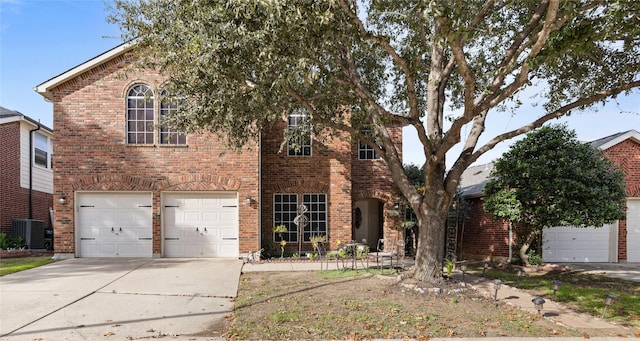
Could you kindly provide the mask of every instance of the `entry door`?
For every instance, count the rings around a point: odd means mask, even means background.
[[[151,193],[90,192],[92,193],[78,193],[76,197],[76,230],[78,234],[79,248],[79,257],[152,257],[152,198]]]
[[[221,257],[239,257],[238,201],[236,192],[198,193],[181,192],[163,194],[164,246],[164,257],[204,257],[208,258]]]

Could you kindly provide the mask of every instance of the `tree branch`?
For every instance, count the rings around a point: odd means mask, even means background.
[[[529,124],[497,136],[492,139],[472,154],[468,164],[472,163],[485,153],[495,147],[498,143],[526,133],[540,127],[545,123],[551,120],[565,115],[572,110],[578,108],[590,105],[596,102],[601,101],[607,98],[615,96],[625,91],[640,87],[640,79],[611,89],[605,90],[588,97],[579,99],[539,118]]]
[[[339,3],[341,8],[358,28],[363,36],[367,39],[372,41],[384,49],[396,64],[402,69],[405,76],[405,81],[407,88],[407,96],[409,104],[410,116],[414,118],[419,118],[418,102],[416,92],[416,84],[414,76],[407,61],[398,54],[388,41],[384,38],[371,33],[367,31],[363,23],[357,15],[357,14],[353,12],[349,6],[344,0],[340,0]]]

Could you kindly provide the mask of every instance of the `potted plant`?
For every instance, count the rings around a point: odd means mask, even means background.
[[[281,240],[282,238],[283,240],[283,233],[288,232],[287,228],[285,225],[281,224],[274,227],[273,232],[278,234]]]

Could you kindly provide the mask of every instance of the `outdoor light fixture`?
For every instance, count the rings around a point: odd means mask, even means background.
[[[484,276],[487,269],[489,265],[488,262],[485,261],[483,265],[483,271],[482,275]]]
[[[59,204],[64,205],[66,203],[66,199],[64,193],[61,193],[59,198],[58,200]]]
[[[553,294],[554,300],[556,297],[556,293],[559,289],[562,283],[560,280],[553,280],[552,283]]]
[[[460,268],[462,272],[462,281],[464,284],[465,280],[465,276],[467,268],[466,264],[461,264]]]
[[[542,308],[543,310],[543,305],[545,302],[544,298],[536,297],[532,299],[532,303],[534,303],[535,308],[538,312],[538,315],[542,316],[541,314]]]
[[[246,198],[246,204],[249,205],[251,204],[252,199],[251,195],[247,195]]]
[[[497,301],[497,295],[498,291],[503,283],[502,280],[498,279],[497,279],[493,281],[495,292],[494,297],[494,301]]]
[[[400,208],[400,204],[396,202],[395,204],[394,202],[393,208],[397,210]]]
[[[617,301],[619,297],[616,295],[610,293],[606,293],[608,294],[605,294],[605,305],[601,319],[602,317],[604,320],[606,312],[609,306],[613,304]]]

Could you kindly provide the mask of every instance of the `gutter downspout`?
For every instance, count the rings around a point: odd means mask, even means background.
[[[33,219],[33,133],[41,129],[41,127],[38,123],[38,127],[29,131],[29,188],[29,219]]]

